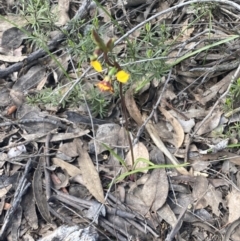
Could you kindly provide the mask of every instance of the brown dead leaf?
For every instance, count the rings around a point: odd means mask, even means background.
[[[24,47],[22,44],[21,46],[13,51],[13,55],[16,56],[20,57],[21,55],[22,57],[22,51]]]
[[[14,49],[18,48],[21,44],[23,40],[26,36],[25,32],[16,27],[12,27],[4,31],[2,35],[2,39],[1,46],[8,49]]]
[[[36,211],[36,207],[34,199],[32,187],[31,186],[28,190],[28,194],[23,196],[22,204],[24,216],[26,219],[28,223],[31,227],[31,228],[36,229],[38,228],[38,219]]]
[[[1,87],[0,85],[0,107],[5,107],[10,104],[9,91],[9,89],[4,86]]]
[[[166,201],[168,195],[169,187],[167,176],[165,169],[158,168],[158,169],[153,170],[151,174],[148,179],[144,185],[142,189],[142,199],[146,205],[148,205],[151,210],[155,212],[160,208],[161,208]]]
[[[22,61],[26,58],[28,57],[26,56],[18,56],[4,55],[0,55],[0,61],[8,62],[10,63],[14,63]]]
[[[63,169],[63,171],[62,169],[63,173],[60,172],[56,174],[52,175],[51,174],[52,180],[54,183],[54,185],[57,190],[63,188],[67,187],[67,186],[69,182],[69,176],[66,170]]]
[[[58,14],[58,22],[56,23],[58,26],[62,26],[66,24],[70,19],[68,13],[69,9],[69,5],[70,1],[68,0],[59,0],[58,3],[58,8],[57,6],[58,12],[57,10]]]
[[[233,188],[231,192],[228,194],[227,199],[227,205],[229,209],[229,215],[228,222],[231,223],[238,219],[240,216],[240,211],[239,207],[240,199],[240,192],[234,188]]]
[[[208,205],[211,206],[212,210],[213,213],[217,216],[219,216],[220,215],[219,204],[223,202],[222,195],[222,193],[218,190],[217,190],[210,184],[208,188],[208,190],[204,198],[206,199]]]
[[[232,77],[235,73],[235,70],[234,70],[230,72],[225,76],[224,76],[222,80],[219,81],[214,85],[202,94],[196,94],[195,96],[196,100],[200,102],[203,105],[207,104],[206,103],[214,98],[219,91],[220,95],[221,93],[225,92],[228,87],[230,80],[231,82]],[[235,77],[238,78],[240,77],[240,73],[237,73],[239,74]]]
[[[156,10],[158,12],[164,11],[165,10],[169,8],[170,8],[170,2],[166,1],[160,1]],[[172,10],[171,12],[167,13],[161,15],[156,18],[156,21],[159,22],[163,21],[165,19],[171,19],[171,17],[173,14]]]
[[[89,133],[89,130],[84,130],[77,133],[59,133],[53,134],[51,139],[50,142],[62,141],[71,139],[79,137],[85,135]],[[32,141],[35,140],[36,142],[45,143],[46,141],[46,137],[47,133],[42,133],[44,134],[38,133],[34,134],[21,134],[21,135],[24,139],[28,141]]]
[[[156,129],[152,123],[148,122],[146,125],[146,128],[148,132],[151,137],[151,138],[155,144],[170,160],[174,165],[179,165],[179,163],[177,159],[171,154],[162,141],[158,135]],[[176,170],[183,175],[189,175],[188,171],[183,167],[176,167]],[[144,114],[143,119],[146,120],[147,116],[145,115]]]
[[[29,69],[27,73],[19,78],[15,83],[12,88],[12,89],[20,91],[25,91],[36,86],[42,80],[46,73],[45,71],[46,71],[44,67],[40,65],[35,65]]]
[[[204,208],[211,205],[212,211],[215,215],[219,216],[220,212],[218,207],[221,202],[223,201],[221,192],[217,190],[210,184],[208,184],[208,181],[206,177],[202,176],[198,176],[194,184],[193,188],[193,192],[192,194],[194,199],[198,201],[197,202],[195,208],[196,209],[200,209]]]
[[[141,126],[143,122],[142,121],[142,117],[140,112],[137,106],[133,97],[133,90],[130,88],[126,91],[125,98],[126,107],[130,115],[135,121],[138,125],[139,126]]]
[[[170,225],[172,226],[170,227],[174,227],[176,225],[177,221],[177,219],[173,211],[167,203],[165,203],[157,212],[158,215],[163,219]]]
[[[70,175],[72,177],[76,176],[77,175],[82,173],[80,169],[75,166],[64,161],[58,158],[53,158],[51,159],[53,163],[54,164],[60,167],[61,167],[61,168],[66,170],[69,176]]]
[[[18,91],[11,89],[10,91],[10,95],[15,105],[19,107],[20,106],[22,105],[24,99],[24,95],[22,91]]]
[[[96,152],[97,154],[101,153],[106,150],[108,149],[101,144],[103,143],[110,147],[118,145],[118,138],[119,132],[121,128],[120,125],[112,123],[108,123],[99,126],[97,131],[96,134],[96,139],[98,140],[96,143],[96,147],[93,140],[92,139],[89,143],[89,151],[90,153],[94,153]]]
[[[36,88],[36,90],[39,90],[37,91],[42,90],[46,83],[48,78],[48,76],[44,76],[43,78],[39,83]]]
[[[46,222],[51,223],[51,216],[49,210],[47,201],[46,196],[43,191],[42,174],[43,167],[42,169],[42,167],[44,159],[41,157],[38,164],[37,168],[34,173],[33,180],[33,192],[34,196],[39,212]]]
[[[197,132],[196,134],[201,135],[205,134],[212,131],[214,129],[219,125],[220,120],[222,113],[222,111],[217,111],[213,113],[204,123]],[[195,125],[195,130],[199,128],[198,127],[201,122],[200,122]]]
[[[1,37],[4,31],[12,27],[13,27],[12,22],[17,23],[19,30],[22,27],[26,26],[28,23],[28,21],[26,17],[19,14],[8,14],[10,15],[6,15],[0,19],[0,37]]]
[[[182,40],[185,41],[189,39],[191,34],[193,33],[194,29],[194,27],[189,28],[189,19],[188,17],[185,21],[185,22],[182,23],[182,27],[183,25],[181,32]],[[179,38],[178,39],[179,41]]]
[[[6,210],[8,210],[13,206],[9,203],[4,203],[4,205],[3,209]]]
[[[159,109],[165,117],[172,125],[173,127],[175,132],[174,137],[173,139],[175,143],[175,147],[178,148],[180,148],[183,142],[184,138],[184,131],[180,123],[167,111],[162,107],[159,106]]]
[[[192,128],[195,126],[195,122],[194,119],[190,119],[186,121],[179,118],[178,120],[181,125],[184,132],[185,133],[190,133]]]
[[[141,161],[137,160],[140,158],[142,158],[148,161],[149,161],[149,153],[146,147],[142,142],[138,142],[133,148],[134,163],[132,166],[132,160],[131,149],[128,153],[125,161],[126,165],[132,168],[135,167],[134,169],[146,168],[146,170],[140,172],[146,173],[148,172],[147,167],[148,167],[148,163]]]
[[[0,189],[0,198],[1,198],[6,195],[11,188],[12,188],[12,184],[9,185],[5,187]]]
[[[198,200],[199,201],[205,194],[207,190],[208,186],[208,182],[207,178],[202,176],[198,176],[197,178],[196,176],[196,181],[194,183],[192,195],[194,199],[194,200]]]
[[[15,111],[16,113],[17,107],[16,105],[13,105],[9,107],[7,111],[7,115],[10,115],[14,113]]]
[[[126,199],[125,201],[128,207],[129,207],[133,210],[137,212],[138,212],[144,216],[149,212],[149,208],[139,197],[134,195],[135,194],[129,193],[126,195]]]
[[[171,51],[169,55],[168,53],[168,57],[167,55],[168,58],[166,62],[166,64],[172,65],[170,64],[176,63],[174,62],[178,60],[177,59],[179,52],[178,50],[173,50],[175,51]]]
[[[65,143],[61,145],[60,146],[58,152],[65,154],[65,155],[70,157],[74,157],[78,156],[78,153],[76,144],[73,140],[72,142]]]
[[[232,153],[231,153],[227,151],[223,151],[219,153],[223,156],[226,156],[226,159],[229,159],[230,162],[236,165],[240,165],[240,155],[239,155]]]
[[[105,203],[104,196],[104,194],[100,178],[98,173],[89,155],[85,149],[82,146],[80,139],[74,139],[74,143],[76,144],[78,153],[79,154],[78,161],[82,174],[82,179],[83,177],[84,184],[92,195],[101,203]]]

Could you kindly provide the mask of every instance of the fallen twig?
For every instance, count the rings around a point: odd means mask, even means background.
[[[25,170],[20,180],[17,188],[14,195],[13,200],[11,204],[12,205],[10,209],[7,212],[4,219],[3,224],[0,231],[0,240],[6,240],[5,238],[6,232],[16,211],[19,206],[23,196],[25,193],[27,189],[31,184],[27,180],[27,175],[30,170],[32,166],[32,161],[33,160],[29,159],[26,166],[25,165]]]

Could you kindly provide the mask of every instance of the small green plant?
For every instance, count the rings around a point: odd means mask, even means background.
[[[43,90],[35,94],[29,95],[26,97],[27,103],[34,105],[37,104],[49,104],[49,103],[54,105],[57,106],[59,101],[61,97],[60,93],[54,93],[53,95],[53,91],[52,88],[44,88]]]
[[[204,16],[208,18],[211,18],[212,16],[212,12],[217,9],[217,4],[215,3],[199,3],[201,2],[197,3],[191,4],[191,6],[196,16]]]
[[[236,98],[240,98],[240,78],[238,78],[236,82],[232,84],[230,91],[230,95],[231,94]]]
[[[44,31],[51,30],[52,30],[56,21],[57,17],[51,10],[50,2],[49,1],[41,0],[30,0],[24,1],[26,0],[20,0],[18,4],[19,9],[19,13],[23,16],[25,16],[32,30],[37,34],[39,34],[44,28]],[[46,37],[46,33],[45,31],[45,35]]]
[[[65,108],[66,106],[71,107],[75,107],[80,105],[84,105],[84,96],[82,95],[85,95],[88,104],[93,116],[95,116],[99,115],[100,118],[104,118],[108,113],[108,108],[109,102],[104,95],[95,88],[91,88],[88,92],[87,94],[82,91],[79,85],[77,85],[70,94],[67,99],[63,102],[61,107]],[[62,97],[62,92],[65,88],[61,86],[57,86],[59,87],[54,89],[50,88],[45,88],[38,92],[39,93],[32,94],[27,96],[27,103],[31,104],[32,105],[45,105],[50,104],[54,106],[59,107],[59,102]]]
[[[232,84],[230,90],[226,99],[225,98],[225,103],[223,107],[223,108],[225,112],[229,112],[233,111],[233,109],[237,106],[234,106],[234,103],[239,103],[240,101],[240,78],[239,78],[233,83]]]
[[[234,124],[229,127],[228,133],[230,137],[234,137],[232,136],[236,137],[239,137],[240,135],[240,122],[235,122]]]
[[[98,89],[92,88],[89,93],[89,99],[86,101],[89,103],[90,109],[93,115],[94,116],[98,115],[102,118],[106,117],[108,113],[108,110],[109,102],[103,94],[97,90]]]

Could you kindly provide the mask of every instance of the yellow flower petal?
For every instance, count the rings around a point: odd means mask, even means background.
[[[114,91],[114,90],[110,82],[106,81],[104,81],[104,80],[99,82],[95,85],[102,91],[110,91],[112,94]]]
[[[121,70],[117,72],[116,77],[118,81],[122,83],[126,83],[129,79],[130,78],[130,74],[124,71],[125,70]]]
[[[101,63],[97,60],[94,60],[90,62],[91,66],[98,72],[101,72],[102,71],[102,67]]]

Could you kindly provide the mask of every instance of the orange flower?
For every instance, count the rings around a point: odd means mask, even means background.
[[[112,93],[114,92],[114,90],[110,82],[108,81],[106,81],[104,80],[99,82],[95,85],[102,91],[108,91]]]
[[[125,70],[121,70],[117,72],[116,77],[118,81],[122,83],[126,83],[129,79],[130,78],[130,74],[124,71]]]
[[[102,71],[102,67],[101,63],[97,60],[92,60],[90,63],[93,68],[98,72],[101,72]]]

